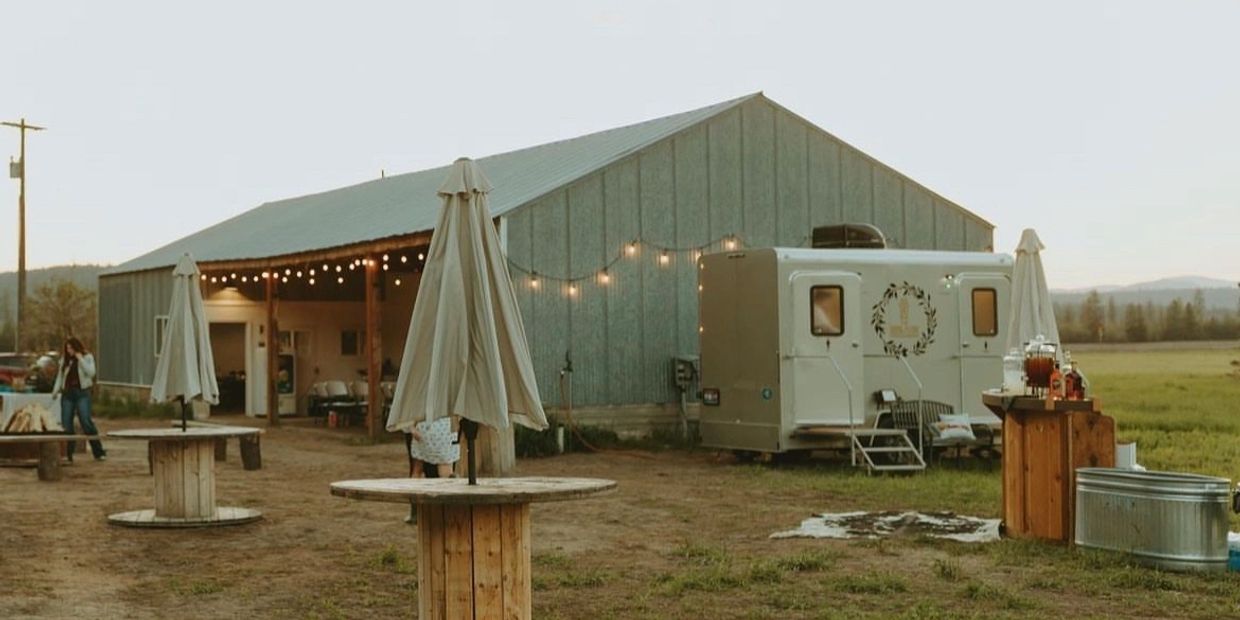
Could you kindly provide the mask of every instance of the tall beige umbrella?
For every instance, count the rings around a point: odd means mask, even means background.
[[[1052,302],[1039,252],[1045,248],[1034,229],[1025,229],[1017,246],[1013,272],[1007,348],[1021,348],[1041,334],[1048,342],[1059,344],[1059,333]]]
[[[387,425],[389,431],[410,430],[416,423],[450,415],[461,416],[468,447],[470,484],[476,483],[474,440],[479,422],[503,430],[511,421],[540,431],[547,427],[516,296],[487,204],[487,194],[493,187],[474,161],[464,158],[456,160],[438,191],[444,205],[431,241],[415,303]]]
[[[180,399],[183,431],[187,426],[187,409],[191,401],[196,399],[212,404],[219,403],[219,390],[216,379],[208,325],[199,284],[199,271],[191,255],[186,252],[173,271],[173,293],[151,391],[151,402],[161,403]]]

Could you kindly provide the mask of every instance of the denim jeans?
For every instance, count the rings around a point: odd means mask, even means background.
[[[93,422],[91,415],[91,408],[90,393],[84,390],[73,388],[65,390],[61,395],[61,408],[62,424],[66,433],[75,434],[74,427],[74,415],[75,409],[80,419],[83,433],[92,436],[98,435],[98,431]],[[100,458],[106,454],[100,440],[90,440],[90,445],[94,458]],[[68,458],[72,460],[76,442],[69,442],[67,448]]]

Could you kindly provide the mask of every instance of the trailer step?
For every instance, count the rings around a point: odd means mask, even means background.
[[[916,465],[910,464],[908,465],[875,465],[871,467],[871,471],[878,471],[882,472],[889,471],[923,471],[926,467],[923,465]]]
[[[921,453],[912,442],[905,430],[899,429],[849,429],[854,466],[865,466],[869,472],[895,472],[920,471],[925,469],[926,463]],[[875,445],[875,439],[884,442]],[[888,458],[876,460],[880,456]]]

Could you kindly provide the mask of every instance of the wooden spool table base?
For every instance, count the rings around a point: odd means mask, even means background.
[[[531,477],[525,478],[481,479],[472,487],[463,479],[388,479],[336,482],[331,485],[331,494],[352,499],[416,504],[417,508],[419,552],[418,588],[419,618],[531,619],[532,613],[530,502],[570,500],[615,490],[616,482],[600,479]]]
[[[150,442],[152,470],[154,481],[155,508],[114,514],[108,517],[109,523],[132,527],[164,528],[187,527],[213,527],[248,523],[261,519],[261,512],[252,509],[216,506],[215,494],[214,464],[216,441],[221,438],[259,434],[259,429],[240,427],[192,427],[187,429],[138,429],[113,432],[108,436],[125,439],[144,439]]]

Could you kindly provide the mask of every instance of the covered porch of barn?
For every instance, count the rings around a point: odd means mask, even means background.
[[[221,395],[220,411],[266,417],[273,426],[283,416],[323,413],[314,411],[313,386],[335,381],[368,406],[350,411],[364,420],[368,435],[375,436],[382,430],[384,382],[395,382],[430,238],[430,231],[343,247],[264,258],[200,263],[201,281]]]

